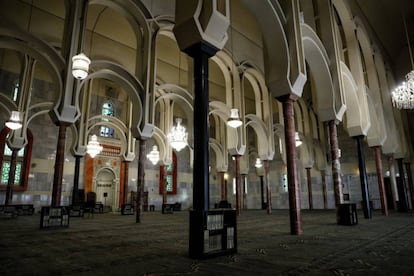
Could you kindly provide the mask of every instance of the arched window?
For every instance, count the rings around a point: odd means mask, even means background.
[[[159,183],[159,193],[163,195],[164,189],[164,178],[166,181],[166,188],[167,194],[176,194],[177,192],[177,160],[175,152],[174,151],[172,155],[173,159],[172,164],[164,166],[160,166]]]
[[[19,83],[17,80],[14,84],[13,90],[12,93],[12,100],[17,103],[18,98],[19,94]]]
[[[109,102],[104,102],[104,104],[102,106],[102,110],[101,114],[105,116],[114,116],[114,107],[113,103],[108,101]],[[114,130],[115,129],[104,126],[101,126],[100,131],[100,136],[104,137],[108,137],[113,138],[114,136]],[[103,121],[107,121],[109,120],[104,118]]]
[[[31,131],[27,129],[28,141],[26,146],[18,151],[17,156],[16,162],[15,177],[13,182],[14,184],[13,190],[18,191],[23,191],[27,189],[28,178],[29,172],[29,166],[31,157],[33,138]],[[0,186],[0,190],[6,190],[9,178],[10,173],[12,150],[8,146],[6,141],[9,133],[10,133],[10,129],[4,127],[0,134],[0,165],[1,171]]]

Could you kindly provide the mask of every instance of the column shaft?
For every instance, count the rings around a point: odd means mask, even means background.
[[[282,100],[283,105],[283,109],[285,132],[286,152],[288,185],[289,195],[290,224],[291,234],[298,235],[302,234],[301,219],[300,192],[300,187],[298,179],[297,164],[297,158],[295,136],[294,107],[293,109],[294,101],[290,96]]]
[[[60,123],[59,127],[59,131],[57,145],[55,161],[54,174],[54,178],[52,192],[52,201],[51,203],[52,207],[59,206],[61,203],[61,192],[62,188],[63,174],[65,155],[65,147],[66,131],[68,124],[64,123]]]
[[[342,187],[341,174],[340,159],[339,161],[340,156],[339,151],[337,133],[337,128],[334,120],[328,121],[331,154],[332,164],[332,173],[334,185],[335,198],[335,202],[336,206],[337,206],[342,203],[343,203],[343,196]]]
[[[5,205],[8,205],[12,203],[13,192],[13,188],[15,176],[16,166],[18,149],[12,149],[12,152],[10,166],[8,179],[6,192]]]
[[[397,187],[399,198],[398,206],[398,211],[401,212],[407,212],[408,210],[406,194],[405,187],[405,175],[403,165],[403,160],[402,158],[398,158],[397,161],[399,169],[399,181],[397,181]]]
[[[410,163],[408,162],[405,163],[406,167],[406,170],[408,178],[408,184],[410,192],[411,205],[411,209],[414,209],[414,187],[412,174],[411,169]]]
[[[307,181],[308,195],[309,209],[312,210],[313,210],[313,204],[312,187],[311,172],[311,168],[306,168],[307,176]]]
[[[73,206],[77,204],[78,198],[77,199],[79,187],[79,182],[80,164],[80,160],[82,156],[76,155],[75,158],[74,177],[74,182],[72,194],[72,204]]]
[[[366,172],[365,157],[363,145],[363,140],[364,136],[360,135],[362,136],[356,136],[355,138],[357,142],[358,160],[359,166],[359,170],[361,186],[362,197],[364,216],[366,219],[370,219],[372,217],[369,196],[368,184],[368,180]]]
[[[386,197],[384,181],[383,174],[382,161],[381,154],[381,150],[380,146],[375,146],[374,148],[373,146],[375,156],[376,166],[377,175],[378,181],[378,188],[380,193],[380,197],[382,212],[383,215],[387,216],[388,214],[387,198]]]
[[[136,223],[140,223],[141,222],[141,218],[143,207],[144,184],[145,178],[145,157],[146,145],[146,141],[141,139],[140,141],[139,139],[138,171],[137,180],[136,211]]]

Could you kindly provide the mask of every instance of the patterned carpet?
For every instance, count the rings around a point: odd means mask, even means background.
[[[39,229],[40,215],[24,216],[13,219],[0,219],[0,275],[259,275],[414,275],[414,213],[391,213],[387,218],[375,211],[372,220],[363,219],[360,213],[359,225],[349,226],[336,225],[336,216],[334,211],[302,211],[302,217],[304,234],[300,236],[290,236],[288,210],[274,210],[272,215],[268,215],[263,211],[243,211],[238,220],[238,253],[234,255],[217,257],[204,260],[195,260],[188,257],[188,211],[162,215],[158,212],[145,212],[141,224],[135,224],[135,216],[122,216],[118,214],[95,214],[93,218],[71,218],[69,228],[51,230]]]

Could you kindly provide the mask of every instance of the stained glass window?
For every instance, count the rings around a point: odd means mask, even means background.
[[[27,136],[28,142],[26,146],[18,151],[17,152],[16,161],[16,165],[14,173],[14,178],[12,182],[14,186],[13,190],[19,191],[23,191],[27,189],[28,176],[28,172],[25,172],[25,168],[29,168],[30,160],[30,154],[33,141],[33,137],[31,131],[27,128]],[[2,152],[3,157],[0,163],[0,184],[3,190],[5,185],[7,185],[10,177],[10,172],[12,159],[12,155],[13,151],[9,148],[6,141],[11,130],[4,128],[0,133],[0,152]]]
[[[2,184],[3,184],[7,185],[9,176],[10,166],[10,162],[3,162],[2,168],[1,183]]]
[[[16,102],[17,102],[18,97],[19,93],[19,84],[20,83],[16,82],[13,89],[13,101]]]
[[[101,114],[105,116],[114,116],[114,107],[113,103],[109,102],[104,102],[103,106],[102,104],[102,109]],[[114,130],[115,129],[104,126],[101,126],[100,131],[100,136],[105,137],[114,137]],[[105,118],[101,119],[104,121],[108,121],[109,120]]]
[[[166,182],[166,186],[165,188],[167,192],[167,194],[176,194],[177,190],[177,162],[176,155],[173,151],[173,160],[172,164],[163,166],[160,166],[160,194],[163,194],[164,188],[164,183],[163,181],[165,178]]]

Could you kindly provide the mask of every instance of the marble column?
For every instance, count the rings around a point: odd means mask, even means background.
[[[267,214],[271,214],[272,212],[272,202],[271,197],[270,178],[270,167],[269,160],[263,160],[263,164],[265,173],[265,177],[266,193],[266,202],[267,200],[266,208]]]
[[[375,146],[374,148],[373,146],[375,157],[378,183],[378,187],[380,194],[380,198],[381,204],[382,214],[386,216],[388,215],[388,207],[385,189],[383,174],[382,162],[381,153],[381,147],[379,146]]]
[[[297,97],[290,95],[279,99],[282,103],[283,107],[284,125],[285,133],[286,153],[287,169],[287,173],[289,196],[290,225],[291,234],[295,235],[299,235],[303,233],[301,223],[301,213],[300,196],[301,198],[300,187],[298,178],[297,163],[297,157],[295,135],[294,109],[293,105],[297,98]]]
[[[77,204],[78,200],[77,195],[78,197],[79,184],[80,166],[80,161],[82,157],[82,156],[79,155],[75,155],[75,159],[74,176],[74,181],[72,193],[72,204],[73,206]]]
[[[261,208],[262,210],[266,209],[264,198],[264,184],[263,177],[262,175],[258,177],[260,177],[260,186],[261,202]]]
[[[322,189],[323,197],[323,203],[324,209],[328,209],[327,197],[326,180],[326,174],[325,170],[323,170],[319,173],[321,173]]]
[[[363,207],[364,217],[367,219],[373,218],[372,217],[369,194],[368,185],[368,180],[366,172],[365,155],[364,153],[363,140],[365,136],[361,135],[359,136],[355,136],[357,143],[358,158],[359,170],[361,188],[361,192],[362,200],[364,206]]]
[[[16,168],[17,158],[17,154],[19,150],[17,149],[11,148],[12,152],[10,164],[8,179],[6,193],[5,201],[5,205],[9,205],[12,203],[13,193],[13,189],[15,177]]]
[[[335,202],[336,206],[343,203],[342,181],[341,177],[340,154],[339,150],[337,134],[337,127],[335,121],[331,120],[332,121],[328,121],[329,135],[330,148],[331,152],[332,166],[332,172],[334,187],[335,198]]]
[[[145,157],[146,145],[146,141],[140,138],[139,143],[138,164],[137,186],[136,205],[136,223],[140,223],[143,209],[143,197],[144,193],[145,173]]]
[[[240,165],[240,157],[241,156],[238,155],[234,156],[235,160],[235,168],[236,186],[236,211],[237,215],[240,215],[241,213],[241,191],[241,184]]]
[[[414,187],[412,174],[411,169],[410,163],[408,162],[405,163],[406,167],[406,170],[408,178],[408,184],[410,193],[411,205],[411,209],[414,209]]]
[[[57,145],[55,161],[54,172],[54,177],[52,191],[52,196],[51,207],[61,206],[61,196],[63,176],[65,153],[66,131],[69,124],[62,122],[60,122],[58,126],[59,127],[59,131]]]
[[[312,189],[311,172],[311,168],[306,168],[307,176],[307,180],[308,196],[309,210],[313,210],[313,202]]]
[[[397,181],[397,188],[399,197],[399,201],[397,207],[399,212],[407,212],[408,210],[406,194],[405,183],[405,175],[403,165],[403,158],[399,158],[395,160],[397,160],[399,171],[399,181]]]

